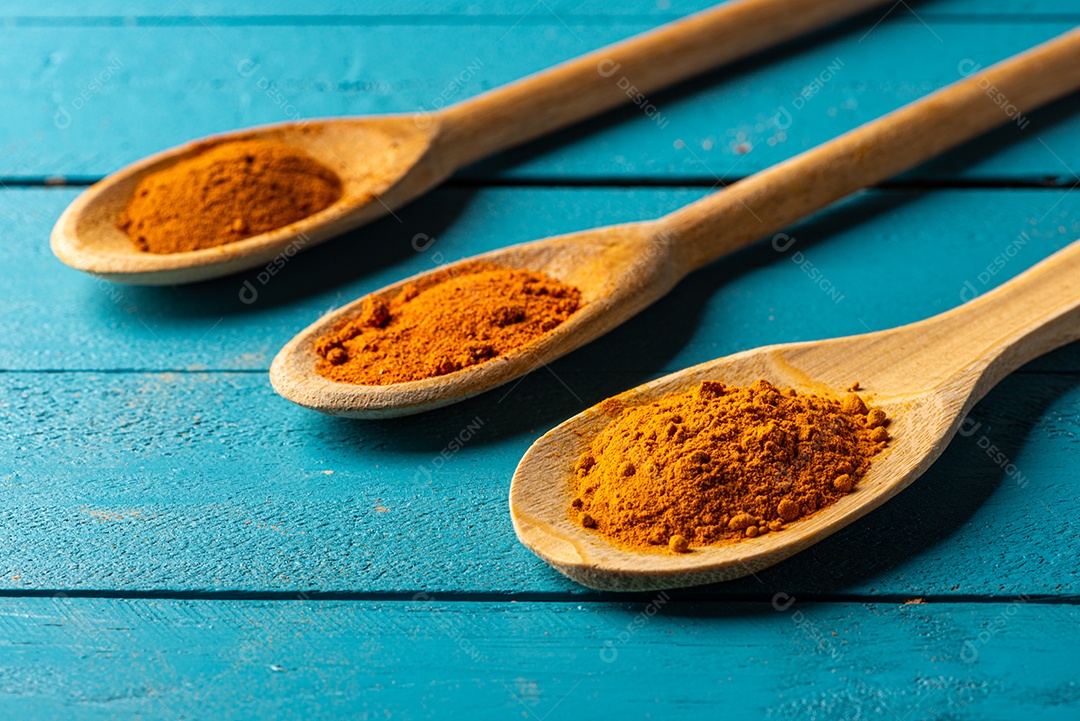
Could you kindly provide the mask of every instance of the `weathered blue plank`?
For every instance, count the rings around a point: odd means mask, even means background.
[[[585,406],[650,377],[646,374],[574,371],[559,362],[510,388],[439,411],[390,422],[366,423],[315,415],[275,396],[263,374],[8,373],[0,386],[0,589],[321,591],[372,593],[586,593],[545,566],[516,542],[505,506],[510,477],[523,452],[541,433]],[[793,559],[758,575],[700,592],[706,597],[826,594],[964,596],[1029,594],[1080,597],[1080,567],[1073,519],[1080,515],[1080,497],[1075,493],[1080,452],[1080,375],[1028,374],[1013,375],[976,407],[971,417],[982,425],[969,437],[959,437],[926,476],[880,510]]]
[[[675,604],[660,596],[651,604],[372,602],[224,602],[24,599],[0,601],[0,647],[3,651],[0,713],[9,718],[247,719],[252,718],[533,718],[542,719],[715,718],[720,708],[725,718],[808,719],[968,719],[984,721],[1075,719],[1080,709],[1073,654],[1080,614],[1075,606],[1044,606],[1019,598],[1009,604],[794,604],[780,611],[768,604]]]
[[[17,189],[0,193],[0,265],[13,270],[0,290],[0,370],[265,370],[276,351],[322,312],[406,276],[499,246],[604,224],[656,217],[704,195],[706,189],[529,189],[441,190],[398,213],[401,223],[391,218],[296,256],[274,276],[253,272],[208,283],[174,288],[131,288],[99,281],[64,267],[51,254],[45,241],[55,218],[76,193],[70,190]],[[960,304],[965,295],[990,289],[1080,236],[1080,193],[1049,189],[867,193],[790,231],[798,242],[783,254],[765,243],[692,275],[668,297],[622,329],[565,359],[565,369],[649,373],[674,370],[757,345],[857,333],[916,321]],[[1035,365],[1041,369],[1080,371],[1080,355],[1072,349]],[[420,232],[438,239],[421,254],[413,250],[412,239]],[[239,295],[246,281],[259,293],[255,303],[245,304]]]
[[[159,149],[212,132],[300,117],[413,111],[459,100],[655,25],[654,21],[633,18],[576,26],[552,16],[540,23],[322,25],[288,26],[165,24],[129,27],[10,27],[0,50],[0,105],[5,109],[5,131],[0,148],[0,179],[39,179],[51,176],[98,177]],[[1074,27],[1076,19],[1060,18],[1005,23],[986,21],[921,23],[899,9],[876,27],[866,22],[772,53],[650,99],[660,112],[651,118],[631,107],[478,165],[466,174],[481,179],[618,178],[644,180],[741,176],[775,163],[960,78],[959,68],[991,63]],[[922,179],[1009,178],[1072,184],[1080,167],[1080,98],[1029,115],[1025,131],[1014,125],[912,175]],[[423,52],[400,53],[402,46],[423,48]]]
[[[263,286],[257,274],[175,289],[136,289],[106,285],[60,266],[42,241],[72,190],[5,190],[3,265],[19,269],[0,290],[2,367],[19,370],[95,370],[81,373],[8,373],[2,377],[3,465],[10,475],[3,497],[3,581],[9,588],[306,589],[392,592],[566,592],[576,590],[517,545],[505,514],[507,479],[527,445],[547,428],[592,402],[664,372],[753,345],[855,332],[914,320],[957,305],[968,282],[980,292],[1019,272],[1079,235],[1077,196],[1062,189],[870,193],[791,231],[798,243],[782,256],[766,243],[694,275],[668,298],[622,329],[552,366],[521,383],[504,405],[499,392],[435,414],[384,424],[360,424],[313,415],[273,396],[262,372],[276,348],[322,310],[432,264],[548,233],[656,215],[702,195],[703,189],[508,189],[440,191],[391,220],[302,255]],[[950,450],[930,475],[877,515],[764,577],[710,591],[722,595],[770,592],[975,594],[1021,592],[1077,594],[1077,562],[1057,533],[1077,512],[1075,493],[1078,348],[1073,346],[1014,378],[976,410],[984,430]],[[147,375],[117,369],[180,370],[199,365],[219,370],[250,369],[257,373]],[[439,238],[424,254],[414,253],[409,242],[420,231]],[[246,278],[261,293],[254,305],[241,304],[238,291]],[[1020,477],[984,453],[990,444],[1001,447]],[[464,433],[471,442],[444,462],[439,454]],[[982,282],[980,272],[1011,253],[1000,272]],[[797,251],[822,274],[815,282],[797,262]]]
[[[505,514],[507,480],[523,450],[542,432],[583,406],[672,369],[754,345],[888,327],[939,312],[1016,274],[1080,235],[1080,206],[1067,189],[1080,178],[1080,101],[1073,99],[911,175],[914,180],[1049,180],[1062,188],[1033,191],[874,192],[790,231],[798,243],[782,255],[765,244],[696,274],[639,319],[512,388],[425,416],[378,424],[324,418],[275,397],[263,374],[276,348],[321,311],[412,272],[511,242],[602,224],[656,216],[703,194],[705,189],[444,189],[383,223],[296,258],[264,285],[256,273],[189,288],[135,289],[102,284],[62,267],[47,251],[47,233],[72,190],[0,191],[0,400],[0,718],[363,718],[383,716],[687,717],[720,708],[731,718],[1073,719],[1080,708],[1071,650],[1077,643],[1076,461],[1080,448],[1080,343],[1026,367],[975,407],[976,432],[957,440],[923,479],[870,517],[758,578],[680,594],[675,599],[761,599],[763,603],[686,603],[659,596],[651,606],[607,603],[550,571],[516,542]],[[704,0],[631,0],[613,7],[595,0],[309,3],[189,0],[152,11],[126,0],[32,6],[0,0],[5,29],[0,49],[0,180],[101,175],[141,155],[196,135],[289,117],[408,110],[430,105],[458,76],[463,97],[704,6]],[[900,5],[864,40],[866,22],[657,97],[664,129],[629,110],[466,171],[470,181],[609,179],[643,183],[747,174],[955,79],[962,59],[987,63],[1077,24],[1074,0],[938,0]],[[336,592],[370,600],[214,601],[10,597],[59,590],[75,594]],[[829,81],[799,109],[794,99],[832,64]],[[796,109],[782,140],[773,124],[779,108]],[[439,238],[425,254],[410,248],[416,232]],[[238,301],[245,279],[260,292],[253,305]],[[873,603],[808,603],[815,598],[866,599]],[[939,603],[898,605],[921,595]],[[514,597],[562,601],[503,603]]]

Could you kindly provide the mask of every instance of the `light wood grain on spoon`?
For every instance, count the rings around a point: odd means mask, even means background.
[[[265,265],[283,253],[291,255],[392,212],[443,181],[457,169],[493,153],[544,135],[632,100],[619,82],[623,77],[646,94],[885,2],[881,0],[735,0],[571,61],[435,113],[301,121],[227,133],[168,150],[118,171],[91,187],[63,213],[52,232],[53,253],[70,266],[116,282],[151,285],[184,283],[207,279]],[[194,156],[216,142],[256,138],[286,143],[307,153],[341,175],[346,192],[333,206],[289,226],[214,248],[165,255],[140,252],[114,223],[139,181],[148,174]]]
[[[528,450],[513,476],[509,506],[518,538],[544,560],[575,581],[597,589],[626,591],[668,588],[717,582],[752,574],[814,544],[889,500],[921,475],[944,450],[970,408],[1007,374],[1034,358],[1080,338],[1080,240],[992,292],[954,310],[908,326],[847,338],[772,346],[744,352],[677,372],[617,396],[626,405],[646,404],[669,393],[686,391],[707,379],[747,386],[760,378],[804,392],[838,396],[856,379],[870,401],[889,415],[891,442],[852,492],[831,505],[774,533],[725,545],[694,547],[688,555],[617,547],[597,532],[585,529],[569,518],[574,464],[599,430],[611,420],[597,405],[548,432]]]
[[[363,298],[322,317],[280,350],[271,367],[271,382],[281,395],[308,408],[335,415],[366,418],[401,416],[441,407],[473,396],[507,382],[601,336],[666,294],[685,274],[721,256],[775,232],[857,190],[890,177],[1011,119],[986,90],[992,87],[1025,113],[1080,87],[1080,31],[1073,31],[937,92],[811,150],[739,182],[659,220],[615,226],[522,244],[477,257],[500,266],[538,271],[579,288],[583,305],[571,318],[526,349],[443,376],[387,386],[365,386],[334,382],[317,374],[314,341],[343,319],[358,313]],[[378,292],[392,295],[405,281]]]

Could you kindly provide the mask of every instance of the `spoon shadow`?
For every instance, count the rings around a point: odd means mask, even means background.
[[[352,285],[361,277],[389,269],[418,254],[413,238],[422,233],[435,238],[454,224],[471,203],[477,191],[469,189],[456,189],[452,204],[436,190],[395,212],[399,219],[388,216],[349,232],[333,240],[287,258],[280,267],[259,269],[193,284],[166,286],[125,286],[123,293],[138,307],[149,309],[162,320],[179,320],[204,319],[211,322],[219,318],[246,314],[257,308],[262,311],[287,306]],[[103,302],[103,311],[116,313],[115,304]]]
[[[571,416],[611,396],[664,374],[664,370],[687,364],[676,359],[701,328],[700,318],[714,298],[741,276],[787,259],[768,243],[756,243],[691,274],[662,299],[622,325],[575,352],[537,369],[511,384],[458,403],[421,414],[379,421],[376,428],[370,421],[309,414],[324,435],[345,451],[368,447],[371,436],[378,435],[380,446],[393,451],[438,453],[457,432],[479,418],[483,428],[469,439],[470,445],[483,445],[523,436],[523,442]],[[880,215],[887,214],[913,199],[912,193],[889,193],[870,195],[838,205],[792,227],[803,248],[813,247]],[[722,348],[722,353],[736,352],[745,348],[744,343]],[[739,308],[721,314],[737,322]]]
[[[166,321],[174,319],[203,319],[211,323],[224,316],[238,316],[251,311],[253,304],[262,309],[279,308],[350,286],[360,279],[390,269],[416,254],[413,239],[419,232],[435,237],[452,227],[483,186],[472,184],[455,184],[453,204],[445,202],[445,195],[436,190],[419,198],[396,212],[401,222],[389,216],[289,258],[287,264],[262,283],[258,270],[189,285],[167,286],[124,286],[123,295],[134,305]],[[1002,152],[1006,152],[1026,138],[1008,125],[962,145],[898,177],[898,183],[915,183],[917,191],[925,175],[958,175]],[[881,199],[863,192],[794,226],[790,233],[799,237],[800,243],[816,243],[821,236],[857,225],[861,219],[886,211],[873,208]],[[1046,132],[1073,122],[1080,113],[1080,96],[1067,97],[1030,114],[1031,123]],[[537,154],[571,143],[587,135],[623,121],[617,118],[623,109],[600,117],[607,122],[592,121],[523,147]],[[772,258],[765,244],[758,244],[749,254],[758,253],[758,262],[744,267],[750,271]],[[93,294],[104,315],[115,315],[123,310],[98,294]],[[245,303],[240,296],[246,281],[257,291],[256,303]],[[708,80],[703,78],[685,85],[701,84],[697,89],[684,88],[678,92],[700,92]],[[700,271],[687,278],[681,285],[699,282],[705,273]],[[735,263],[739,253],[716,263]],[[1049,185],[1061,180],[1060,176],[1045,178]],[[577,353],[583,358],[597,342]],[[654,317],[645,312],[639,318]]]
[[[977,138],[967,142],[897,177],[900,182],[909,181],[928,176],[953,176],[965,173],[973,167],[1009,150],[1029,137],[1031,133],[1022,131],[1012,123],[992,130]],[[1042,133],[1066,127],[1070,124],[1075,124],[1080,116],[1080,95],[1074,94],[1045,105],[1027,115],[1033,130]],[[1064,165],[1058,165],[1063,170],[1057,175],[1025,180],[1042,180],[1048,185],[1063,182],[1071,185],[1076,179]],[[1009,180],[1001,183],[1007,187]]]
[[[781,64],[815,48],[865,30],[867,21],[877,20],[880,14],[872,10],[790,41],[777,48],[765,50],[655,93],[654,102],[659,107],[676,105],[714,91],[724,83],[777,63]],[[615,130],[641,120],[641,110],[632,106],[621,106],[546,137],[493,155],[457,173],[450,181],[465,180],[472,184],[494,176],[498,177],[533,162],[546,154],[571,147],[603,132]],[[994,129],[899,176],[897,180],[909,182],[960,174],[1004,151],[1027,137],[1011,124]],[[1080,96],[1066,96],[1026,115],[1043,132],[1073,121],[1080,113]],[[715,180],[706,172],[710,184]],[[1064,170],[1060,177],[1068,180]]]
[[[123,292],[137,307],[150,308],[165,320],[172,318],[216,319],[249,311],[250,304],[242,302],[240,292],[247,281],[257,293],[258,303],[261,308],[274,308],[317,296],[394,266],[415,253],[411,239],[418,233],[437,234],[452,226],[481,183],[457,183],[455,192],[466,193],[466,203],[439,204],[437,194],[428,194],[397,211],[403,222],[387,217],[288,259],[288,264],[263,284],[258,270],[189,286],[153,287],[128,286]],[[626,106],[479,163],[454,178],[504,173],[545,153],[567,147],[587,137],[638,119],[638,109]],[[702,94],[725,79],[738,76],[763,65],[793,57],[814,46],[845,35],[863,25],[860,16],[786,44],[779,50],[763,51],[720,70],[710,72],[658,94],[657,98],[672,102]],[[962,173],[974,165],[1007,150],[1025,137],[1009,125],[992,131],[898,177],[900,182],[917,182],[927,175]],[[1080,97],[1068,97],[1030,114],[1031,122],[1046,132],[1071,121],[1080,113]],[[1048,182],[1059,182],[1062,176],[1052,176]]]
[[[861,31],[880,16],[880,11],[872,9],[832,25],[790,40],[778,47],[763,50],[714,70],[709,71],[655,93],[654,103],[659,107],[674,105],[716,90],[718,85],[774,64],[781,64],[814,48]],[[455,177],[474,179],[502,175],[553,151],[565,149],[599,134],[639,121],[642,116],[641,110],[632,105],[624,105],[537,140],[494,154],[458,173]]]
[[[721,73],[709,73],[703,78],[691,82],[683,93],[690,94],[706,90],[716,77],[729,77],[734,73],[745,72],[748,67],[774,61],[778,58],[790,57],[806,47],[838,33],[835,27],[811,33],[797,41],[792,42],[780,52],[771,52],[761,51],[751,56],[752,60],[748,65],[746,59],[739,62],[732,68]],[[361,274],[356,272],[357,267],[365,268],[365,262],[358,262],[354,250],[356,243],[350,241],[350,236],[357,235],[349,232],[336,238],[333,246],[346,248],[344,253],[323,253],[324,259],[335,263],[332,267],[352,269],[345,278],[354,278]],[[549,138],[542,142],[530,143],[532,153],[543,153],[560,147],[569,141],[566,136],[557,136],[554,140]],[[294,297],[306,297],[318,293],[322,286],[297,285],[297,293]],[[589,123],[588,134],[604,130],[609,126],[609,122]],[[147,296],[143,293],[136,294],[140,300],[150,300],[161,296]],[[851,18],[841,24],[842,29],[852,27]],[[854,18],[866,18],[872,16],[869,10]],[[622,118],[634,118],[632,113],[627,113]],[[192,277],[183,282],[194,282]],[[309,292],[301,293],[299,289],[305,289]],[[218,295],[211,289],[210,295]],[[290,260],[295,260],[295,250],[294,255]],[[200,285],[200,291],[205,289]],[[222,286],[211,286],[217,288]]]

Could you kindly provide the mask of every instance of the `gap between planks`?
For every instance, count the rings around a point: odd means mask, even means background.
[[[654,600],[658,593],[628,593],[618,594],[589,591],[583,588],[581,593],[563,592],[527,592],[523,593],[428,591],[373,592],[355,591],[320,592],[316,591],[187,591],[153,590],[139,591],[64,589],[0,589],[0,598],[53,598],[127,600],[283,601],[370,602],[414,602],[418,600],[436,600],[446,603],[496,603],[501,602],[564,603],[647,603]],[[934,595],[892,594],[799,594],[799,603],[861,603],[892,604],[918,603],[931,604],[1004,604],[1016,602],[1017,595],[940,594]],[[732,594],[718,598],[692,588],[662,592],[670,596],[670,603],[703,604],[772,603],[778,592]],[[1033,594],[1026,597],[1025,603],[1031,605],[1080,605],[1080,595],[1063,595]]]

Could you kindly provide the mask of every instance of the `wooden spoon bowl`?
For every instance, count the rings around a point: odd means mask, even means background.
[[[271,365],[270,378],[277,393],[303,406],[331,415],[372,419],[407,415],[444,406],[502,385],[602,335],[666,294],[683,275],[665,236],[656,234],[648,222],[612,227],[561,236],[489,252],[464,262],[485,261],[506,268],[536,271],[577,288],[581,292],[582,306],[566,321],[532,345],[478,365],[433,378],[381,386],[369,386],[335,382],[313,372],[318,359],[314,342],[344,319],[359,313],[363,298],[327,314],[302,331],[279,352]],[[376,295],[392,297],[404,286],[433,273],[452,272],[461,262],[409,278],[378,291]]]
[[[52,235],[53,252],[68,265],[112,281],[144,285],[185,283],[217,277],[267,264],[281,254],[291,255],[389,213],[437,185],[456,170],[487,156],[629,102],[619,80],[629,78],[646,94],[885,2],[881,0],[733,0],[433,113],[301,121],[219,135],[172,149],[134,164],[102,180],[74,201],[57,222]],[[164,255],[141,253],[114,224],[141,178],[224,141],[255,138],[278,141],[308,153],[341,176],[346,190],[339,202],[296,223],[256,236],[208,249]]]
[[[215,136],[174,148],[137,162],[91,187],[67,208],[55,226],[51,241],[53,252],[67,264],[111,281],[145,285],[174,284],[208,279],[267,264],[284,252],[290,255],[370,221],[411,200],[449,174],[431,160],[439,156],[427,153],[438,128],[432,122],[418,123],[413,115],[354,119],[337,119],[279,124]],[[337,173],[343,183],[343,194],[337,202],[322,211],[273,231],[216,247],[180,253],[158,254],[141,252],[115,223],[141,179],[225,142],[257,139],[285,144],[302,151]]]
[[[788,525],[783,531],[724,545],[696,547],[687,554],[624,548],[570,520],[569,505],[573,497],[573,469],[579,457],[612,418],[596,406],[565,422],[538,440],[524,457],[514,478],[510,499],[514,527],[522,542],[563,574],[584,585],[602,590],[639,591],[712,583],[755,573],[813,544],[885,502],[921,474],[934,458],[918,453],[923,447],[940,445],[952,430],[943,418],[958,422],[956,408],[946,408],[942,397],[932,393],[887,393],[872,379],[866,385],[875,391],[862,396],[889,416],[891,440],[887,449],[875,457],[870,471],[855,489],[828,509]],[[793,388],[802,393],[834,396],[856,378],[870,379],[855,366],[830,369],[840,385],[812,381],[802,365],[818,353],[840,357],[852,349],[842,342],[801,348],[797,346],[777,346],[753,350],[691,368],[617,396],[626,405],[646,404],[670,393],[688,391],[704,380],[720,380],[726,384],[746,386],[762,378],[781,388]],[[924,460],[914,466],[904,461],[914,454]]]
[[[1006,374],[1031,359],[1080,337],[1080,245],[1078,241],[991,293],[939,316],[900,328],[846,338],[771,346],[743,352],[677,372],[617,396],[626,405],[646,404],[668,394],[689,390],[705,379],[746,386],[763,377],[778,387],[821,395],[840,395],[857,380],[865,390],[862,397],[890,417],[888,448],[874,458],[867,474],[839,501],[776,532],[730,543],[693,548],[686,554],[623,547],[571,520],[574,464],[598,432],[612,419],[598,405],[572,418],[538,439],[521,460],[510,487],[510,511],[519,540],[556,569],[581,584],[602,590],[641,591],[711,583],[753,574],[819,541],[886,502],[918,478],[944,450],[970,408]]]

